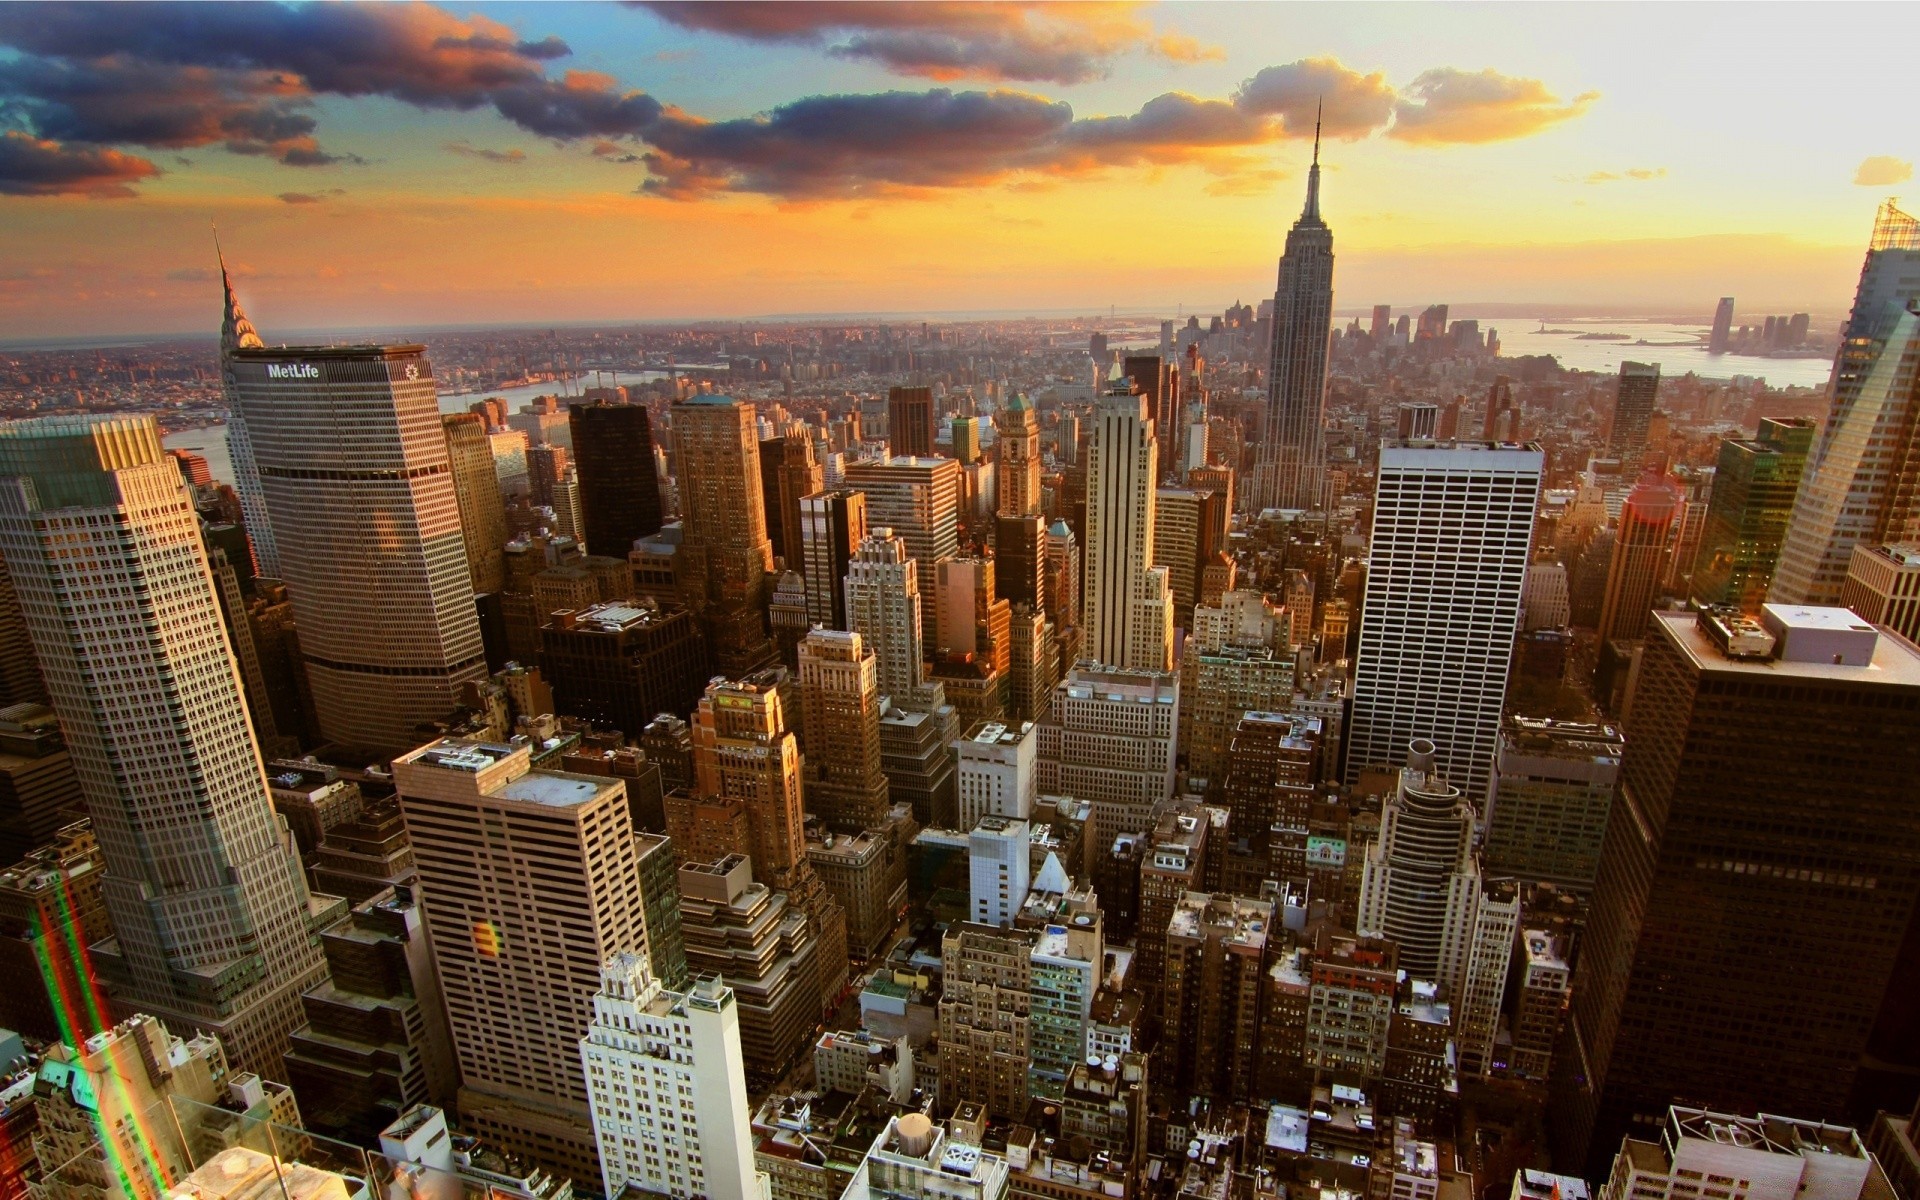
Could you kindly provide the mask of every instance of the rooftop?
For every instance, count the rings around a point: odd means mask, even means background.
[[[1732,658],[1721,652],[1692,613],[1655,612],[1650,631],[1661,631],[1698,670],[1726,674],[1829,681],[1902,687],[1920,687],[1920,648],[1895,636],[1878,636],[1870,664],[1862,666],[1837,665],[1827,662],[1794,661],[1769,658]],[[1831,627],[1821,624],[1799,624],[1800,619],[1792,616],[1788,631],[1800,628],[1815,632]],[[1858,622],[1849,610],[1838,610]],[[1788,610],[1792,613],[1818,610]]]
[[[535,803],[551,807],[566,808],[588,803],[604,792],[615,789],[614,781],[606,778],[565,774],[556,772],[533,771],[498,788],[494,794],[499,798]]]

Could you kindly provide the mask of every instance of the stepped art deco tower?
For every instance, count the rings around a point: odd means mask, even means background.
[[[1304,210],[1287,235],[1273,308],[1273,336],[1268,383],[1268,405],[1252,485],[1243,491],[1250,512],[1268,507],[1311,510],[1322,507],[1325,473],[1323,424],[1332,303],[1333,237],[1319,210],[1319,119]]]

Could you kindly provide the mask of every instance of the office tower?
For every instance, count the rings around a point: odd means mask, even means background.
[[[904,540],[888,527],[873,528],[857,547],[847,568],[844,591],[848,628],[861,634],[876,656],[879,690],[898,704],[911,704],[924,694],[927,684],[921,647],[922,613],[920,574]]]
[[[843,1195],[844,1200],[1003,1200],[1009,1193],[1009,1171],[1005,1155],[982,1149],[976,1134],[970,1142],[957,1130],[937,1125],[921,1112],[892,1116],[858,1165]]]
[[[751,871],[758,881],[789,896],[795,907],[805,914],[819,943],[815,1003],[835,1004],[847,974],[845,913],[826,891],[807,861],[799,744],[787,721],[778,684],[764,674],[740,681],[714,679],[699,703],[693,723],[694,796],[710,804],[723,804],[745,812],[746,853],[751,856]]]
[[[1325,461],[1323,434],[1327,362],[1332,317],[1333,238],[1319,211],[1318,124],[1304,210],[1287,235],[1273,306],[1273,338],[1267,385],[1267,405],[1259,440],[1254,478],[1243,492],[1243,503],[1254,513],[1268,507],[1313,510],[1323,506]]]
[[[1438,406],[1430,403],[1404,403],[1399,405],[1396,425],[1397,435],[1401,440],[1418,439],[1432,439],[1436,437],[1439,411]]]
[[[1920,826],[1910,819],[1914,775],[1920,768],[1920,653],[1901,639],[1880,635],[1847,610],[1766,605],[1759,620],[1656,613],[1648,631],[1625,737],[1620,794],[1605,837],[1593,909],[1573,984],[1572,1028],[1584,1054],[1554,1125],[1569,1136],[1558,1152],[1566,1163],[1600,1162],[1634,1121],[1656,1116],[1677,1093],[1728,1111],[1843,1112],[1873,1059],[1894,1071],[1914,1069],[1911,989],[1892,980],[1913,969],[1912,913],[1920,888]]]
[[[411,891],[385,889],[359,903],[321,932],[330,978],[304,994],[305,1026],[293,1036],[286,1060],[286,1078],[300,1098],[309,1126],[368,1145],[379,1133],[415,1103],[452,1104],[458,1085],[453,1045],[422,910]]]
[[[309,925],[308,890],[289,840],[276,819],[211,583],[196,516],[180,474],[163,453],[153,420],[81,417],[0,424],[0,541],[108,868],[105,897],[115,937],[94,947],[92,958],[121,1012],[147,1011],[176,1025],[216,1033],[242,1068],[277,1078],[287,1037],[299,1021],[299,993],[325,971]],[[96,596],[82,612],[70,598]]]
[[[911,709],[889,699],[881,714],[882,769],[888,778],[890,797],[894,804],[908,804],[917,823],[924,826],[951,827],[956,823],[955,800],[955,766],[951,743],[960,731],[958,714],[952,705],[946,703],[939,685],[935,683]]]
[[[675,569],[684,603],[701,619],[715,669],[736,679],[772,662],[774,652],[766,631],[764,603],[774,559],[767,535],[754,410],[750,404],[714,394],[696,394],[672,406],[672,430],[683,521],[682,541],[675,555]]]
[[[643,405],[601,403],[569,405],[568,418],[572,459],[578,470],[579,501],[584,523],[582,540],[594,553],[624,558],[636,541],[658,532],[663,521],[659,481],[654,469],[655,447],[649,410]]]
[[[1225,508],[1224,498],[1209,490],[1164,487],[1157,490],[1154,535],[1154,566],[1165,567],[1174,604],[1174,624],[1184,628],[1191,626],[1198,597],[1201,567],[1224,547]]]
[[[971,466],[981,461],[981,439],[979,429],[979,418],[971,416],[957,416],[951,421],[950,441],[952,457],[964,466]]]
[[[1394,942],[1382,938],[1345,936],[1323,926],[1308,960],[1309,1001],[1301,1054],[1305,1067],[1313,1071],[1339,1072],[1368,1080],[1384,1076],[1397,994],[1397,949]]]
[[[890,387],[887,404],[889,449],[892,457],[931,457],[933,453],[935,419],[931,387]]]
[[[1618,1146],[1598,1200],[1673,1200],[1708,1187],[1723,1187],[1740,1200],[1793,1200],[1797,1197],[1817,1197],[1821,1200],[1861,1200],[1889,1194],[1888,1180],[1854,1129],[1816,1120],[1768,1114],[1754,1116],[1675,1105],[1665,1110],[1658,1141],[1631,1136]]]
[[[1537,447],[1440,446],[1382,446],[1350,722],[1344,732],[1347,782],[1352,785],[1363,766],[1400,763],[1409,740],[1429,737],[1439,747],[1441,771],[1470,796],[1484,796],[1491,775],[1513,642],[1518,626],[1544,457]]]
[[[1610,561],[1598,626],[1598,638],[1602,644],[1616,639],[1635,640],[1642,635],[1665,569],[1666,555],[1679,503],[1676,489],[1661,475],[1649,473],[1634,487],[1623,503]]]
[[[799,645],[798,668],[803,715],[804,795],[806,809],[842,833],[855,834],[884,824],[889,806],[889,788],[881,763],[880,732],[881,699],[876,657],[858,632],[814,628]]]
[[[624,951],[609,956],[602,969],[602,985],[593,998],[593,1019],[579,1047],[592,1104],[603,1196],[618,1197],[630,1188],[682,1200],[705,1196],[764,1197],[767,1183],[755,1170],[738,1005],[732,988],[709,976],[685,991],[668,991],[654,975],[646,954]]]
[[[1911,641],[1920,641],[1920,545],[1908,543],[1891,546],[1858,545],[1854,548],[1840,604],[1874,624],[1886,626]]]
[[[1487,868],[1492,874],[1545,883],[1591,895],[1620,768],[1623,745],[1620,731],[1613,726],[1514,716],[1507,721],[1502,733],[1483,846]]]
[[[1672,594],[1683,597],[1691,594],[1691,577],[1698,557],[1712,495],[1716,471],[1714,467],[1694,467],[1682,465],[1675,468],[1670,480],[1680,491],[1681,509],[1676,519],[1674,544],[1663,586]]]
[[[1058,651],[1053,626],[1042,613],[1023,603],[1014,603],[1009,614],[1010,664],[1005,690],[1006,715],[1015,722],[1044,720],[1050,711],[1052,691],[1058,680]]]
[[[8,572],[4,557],[0,555],[0,709],[19,704],[44,704],[48,698],[16,591]]]
[[[1154,525],[1158,470],[1157,443],[1146,397],[1119,384],[1100,400],[1096,411],[1088,458],[1083,657],[1115,669],[1165,672],[1171,667],[1173,611],[1166,569],[1154,567]]]
[[[494,457],[495,473],[504,498],[524,501],[529,495],[531,486],[527,458],[530,447],[525,434],[519,431],[493,427],[487,435]]]
[[[90,1012],[73,1002],[92,987],[84,959],[71,950],[112,936],[100,888],[106,862],[88,820],[82,818],[62,828],[0,872],[0,975],[14,983],[0,992],[0,1027],[53,1043],[65,1037],[86,1038],[99,1030]]]
[[[949,925],[942,938],[944,988],[938,1007],[938,1035],[940,1050],[938,1109],[948,1112],[963,1101],[981,1105],[987,1112],[1011,1120],[1026,1112],[1030,1096],[1032,954],[1040,932],[960,920]]]
[[[1793,516],[1793,504],[1818,428],[1805,416],[1781,421],[1764,416],[1754,438],[1731,438],[1720,444],[1720,457],[1713,473],[1713,491],[1693,568],[1693,598],[1705,605],[1738,605],[1741,612],[1760,612]]]
[[[1486,410],[1480,440],[1492,442],[1512,442],[1520,440],[1521,426],[1521,413],[1513,393],[1512,381],[1507,375],[1498,375],[1489,390]]]
[[[525,434],[530,446],[556,445],[572,453],[574,446],[569,412],[561,411],[559,398],[552,395],[541,395],[533,398],[518,411],[507,414],[504,422],[509,428]]]
[[[65,745],[55,712],[43,704],[24,703],[0,709],[0,860],[12,865],[47,843],[83,813],[85,803],[72,758]]]
[[[1273,904],[1262,900],[1189,891],[1176,906],[1167,929],[1162,993],[1162,1051],[1171,1069],[1161,1071],[1177,1089],[1235,1099],[1250,1099],[1256,1095],[1261,987],[1267,968],[1267,943],[1273,924]]]
[[[1201,606],[1195,610],[1194,631],[1184,648],[1180,671],[1179,744],[1185,755],[1187,777],[1218,787],[1226,782],[1230,747],[1240,720],[1250,712],[1286,711],[1293,695],[1295,661],[1288,649],[1289,624],[1286,612],[1276,608],[1258,591],[1228,591],[1218,607]]]
[[[1168,454],[1163,466],[1171,467],[1177,458],[1174,445],[1180,420],[1181,377],[1178,358],[1153,355],[1127,355],[1123,361],[1122,376],[1135,384],[1138,391],[1146,398],[1148,415],[1155,423],[1155,428],[1166,437]]]
[[[996,514],[1004,518],[1037,515],[1041,507],[1041,479],[1042,460],[1038,422],[1032,405],[1023,393],[1015,393],[995,417],[997,435]]]
[[[1024,604],[1036,610],[1047,608],[1047,526],[1044,517],[1034,514],[1023,516],[999,516],[995,521],[994,571],[997,597],[1016,604]]]
[[[1082,580],[1082,561],[1076,537],[1064,520],[1057,519],[1047,530],[1046,606],[1048,615],[1058,629],[1077,628],[1080,624],[1080,600]]]
[[[415,852],[419,882],[461,1076],[458,1107],[466,1130],[565,1177],[592,1179],[598,1170],[589,1098],[577,1057],[599,981],[598,955],[622,949],[645,950],[646,934],[631,818],[623,780],[531,769],[531,744],[511,746],[443,739],[395,759],[393,776]]]
[[[640,883],[644,901],[648,945],[654,976],[671,990],[684,990],[690,980],[681,925],[678,867],[673,847],[667,837],[655,833],[635,831],[635,843],[638,850]]]
[[[275,578],[282,577],[277,545],[247,422],[238,402],[233,357],[237,350],[264,348],[264,343],[237,302],[223,256],[219,260],[223,292],[223,308],[220,348],[223,398],[228,409],[227,431],[230,459],[249,537],[252,541],[259,573]]]
[[[1121,844],[1135,836],[1143,847],[1137,869],[1138,917],[1134,978],[1139,986],[1150,991],[1159,987],[1165,976],[1166,933],[1176,908],[1185,896],[1203,886],[1209,854],[1225,854],[1224,838],[1209,843],[1210,814],[1196,802],[1169,801],[1157,806],[1145,824],[1110,843],[1115,857],[1121,857]]]
[[[801,557],[810,623],[832,629],[849,628],[844,583],[853,554],[868,533],[866,496],[862,492],[833,487],[801,498]]]
[[[811,627],[807,611],[805,580],[797,570],[782,570],[775,582],[767,602],[767,619],[779,664],[789,671],[797,670],[798,647]]]
[[[419,345],[241,348],[229,355],[236,409],[245,419],[253,457],[276,536],[281,575],[290,590],[321,734],[330,741],[358,748],[393,750],[411,744],[417,725],[443,717],[454,706],[464,683],[485,679],[486,669],[448,447],[440,419],[431,367]]]
[[[526,452],[529,498],[534,508],[545,508],[553,510],[556,520],[564,525],[572,514],[563,510],[563,505],[556,493],[571,468],[568,449],[557,444],[537,444],[529,446]],[[564,529],[567,536],[582,540],[582,531],[577,529]]]
[[[981,926],[1011,927],[1025,904],[1032,881],[1030,822],[1024,819],[990,815],[977,818],[967,829],[969,885],[968,919]]]
[[[809,864],[846,915],[848,951],[859,961],[868,961],[886,947],[907,905],[906,846],[912,835],[911,817],[889,815],[873,827],[854,834],[839,834],[810,825],[807,851]]]
[[[682,609],[663,610],[646,604],[602,602],[553,612],[541,631],[541,669],[552,688],[554,713],[580,718],[636,738],[658,713],[690,710],[708,677],[704,644],[691,614]]]
[[[494,458],[482,419],[470,412],[442,416],[472,590],[476,596],[500,592],[504,582],[503,548],[508,539],[502,498],[495,472]]]
[[[1717,306],[1707,347],[1709,354],[1717,355],[1726,353],[1729,343],[1734,312],[1734,297],[1722,297]]]
[[[937,563],[958,554],[959,501],[962,473],[958,463],[948,458],[894,458],[849,464],[844,485],[867,493],[869,529],[888,528],[905,542],[908,556],[918,565],[920,595],[931,597],[935,590]],[[922,637],[931,637],[932,626],[923,624]]]
[[[1038,787],[1042,795],[1068,795],[1094,804],[1093,836],[1096,847],[1109,848],[1120,834],[1150,828],[1153,807],[1173,794],[1178,695],[1178,677],[1162,673],[1113,671],[1076,666],[1055,689],[1051,717],[1039,727]]]
[[[1518,960],[1519,980],[1515,991],[1510,1025],[1512,1038],[1508,1068],[1513,1075],[1538,1082],[1549,1080],[1554,1052],[1563,1030],[1568,1003],[1571,974],[1564,940],[1542,929],[1525,928],[1521,931]]]
[[[1306,884],[1309,880],[1309,837],[1315,832],[1312,817],[1321,771],[1322,740],[1320,719],[1254,710],[1243,714],[1231,736],[1231,747],[1222,775],[1211,780],[1213,793],[1227,806],[1233,853],[1212,876],[1222,886],[1253,895],[1267,879]]]
[[[1660,374],[1660,366],[1623,360],[1616,385],[1616,398],[1607,445],[1609,455],[1625,462],[1637,462],[1648,448],[1648,427],[1656,406]]]
[[[760,465],[763,499],[768,535],[775,557],[783,560],[789,569],[800,570],[803,565],[803,543],[801,497],[820,492],[824,483],[822,467],[815,459],[812,439],[803,431],[760,442]]]
[[[817,959],[825,952],[808,919],[788,895],[752,881],[752,866],[743,855],[730,855],[711,862],[684,862],[679,872],[682,924],[688,969],[695,980],[717,977],[736,993],[742,1046],[748,1074],[761,1085],[775,1080],[807,1043],[820,1015]],[[842,950],[840,970],[846,969]]]
[[[996,720],[977,723],[953,745],[957,756],[956,787],[959,831],[972,830],[981,819],[989,816],[1024,819],[1031,817],[1037,796],[1037,753],[1039,737],[1037,727],[1030,723],[1010,724]]]
[[[1383,345],[1386,339],[1391,336],[1392,326],[1391,305],[1375,305],[1372,311],[1369,335],[1376,346]]]

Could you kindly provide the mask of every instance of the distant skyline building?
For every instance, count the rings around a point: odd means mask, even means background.
[[[503,501],[497,478],[493,455],[482,417],[470,412],[444,415],[442,420],[447,440],[455,492],[474,596],[498,594],[505,584],[504,547],[508,539]]]
[[[1111,668],[1163,672],[1171,669],[1173,602],[1166,569],[1153,566],[1158,472],[1158,446],[1147,397],[1129,382],[1116,384],[1098,401],[1088,450],[1084,625],[1081,655]]]
[[[1350,721],[1344,731],[1347,784],[1357,784],[1361,769],[1399,764],[1414,737],[1435,742],[1442,774],[1474,800],[1484,799],[1491,778],[1515,634],[1518,628],[1545,456],[1536,445],[1412,444],[1382,446]]]
[[[1725,354],[1729,346],[1736,298],[1729,296],[1721,298],[1716,309],[1708,344],[1708,353],[1714,355]]]
[[[1825,605],[1837,603],[1853,548],[1860,543],[1888,543],[1920,539],[1920,429],[1916,429],[1916,405],[1920,403],[1920,247],[1920,222],[1887,201],[1878,214],[1851,312],[1843,330],[1830,384],[1828,414],[1804,472],[1768,599],[1778,603]]]
[[[1679,492],[1665,476],[1649,472],[1635,485],[1624,501],[1616,529],[1598,627],[1598,639],[1603,643],[1616,639],[1635,640],[1643,634],[1664,573],[1669,544],[1680,505]]]
[[[487,671],[448,443],[442,427],[432,367],[419,344],[238,348],[227,357],[236,410],[245,421],[252,462],[274,527],[281,575],[289,589],[321,735],[354,750],[396,752],[416,743],[417,726],[444,718],[457,704],[464,684],[485,680]]]
[[[92,964],[110,989],[116,1017],[147,1012],[174,1026],[216,1034],[235,1065],[280,1080],[289,1037],[303,1021],[300,994],[326,974],[306,884],[294,846],[275,812],[216,598],[191,497],[151,418],[80,416],[0,423],[0,544],[108,869],[101,890],[114,937],[92,947]]]
[[[590,553],[625,559],[635,541],[657,534],[663,521],[659,481],[654,468],[655,446],[649,410],[643,405],[602,403],[569,405],[568,425],[572,443],[572,462],[577,466],[582,528],[578,536]]]
[[[1253,478],[1241,492],[1250,512],[1270,507],[1313,510],[1325,504],[1324,422],[1327,361],[1332,321],[1333,237],[1319,210],[1318,118],[1304,210],[1287,235],[1273,305],[1273,338],[1267,385],[1267,405]]]
[[[1620,787],[1604,841],[1592,909],[1572,985],[1571,1034],[1579,1050],[1579,1069],[1562,1072],[1553,1123],[1562,1166],[1599,1168],[1629,1132],[1659,1118],[1676,1094],[1727,1112],[1845,1113],[1920,1066],[1920,1009],[1913,1004],[1915,901],[1920,898],[1920,824],[1911,819],[1915,777],[1920,777],[1920,651],[1842,609],[1768,604],[1757,619],[1716,620],[1708,613],[1656,613],[1649,628],[1626,723]]]
[[[673,405],[671,416],[683,535],[675,556],[675,572],[683,602],[701,618],[715,668],[736,679],[772,662],[775,652],[766,627],[765,604],[774,557],[767,533],[754,405],[721,395],[701,393]]]
[[[934,453],[935,417],[931,387],[894,387],[889,388],[887,405],[888,415],[888,439],[891,455],[895,457],[931,457]]]

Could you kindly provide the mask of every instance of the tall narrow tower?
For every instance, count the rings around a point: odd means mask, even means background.
[[[1598,633],[1601,643],[1615,639],[1637,640],[1644,634],[1664,570],[1669,539],[1680,502],[1679,493],[1664,476],[1650,471],[1633,489],[1624,502],[1609,567]]]
[[[1147,397],[1130,381],[1117,381],[1095,411],[1088,461],[1084,612],[1086,630],[1081,654],[1111,668],[1160,672],[1170,670],[1172,643],[1172,603],[1167,571],[1154,565],[1154,531],[1158,470],[1158,445]]]
[[[275,815],[189,492],[149,418],[62,417],[0,424],[0,544],[107,863],[102,894],[115,936],[93,948],[93,963],[110,988],[118,1016],[149,1012],[176,1029],[194,1028],[217,1034],[236,1067],[283,1079],[281,1060],[292,1031],[304,1022],[300,994],[325,974],[324,958],[309,924],[308,890],[289,834]]]
[[[1863,542],[1896,542],[1920,535],[1920,434],[1915,433],[1920,382],[1920,222],[1888,202],[1880,210],[1830,381],[1829,414],[1806,465],[1769,598],[1776,603],[1836,605],[1854,546]]]
[[[674,405],[671,418],[684,528],[683,541],[675,557],[680,592],[686,605],[702,618],[716,668],[738,678],[772,661],[775,652],[767,633],[764,601],[774,558],[766,527],[759,445],[752,405],[719,395],[699,395]]]
[[[223,311],[221,331],[221,360],[223,393],[229,412],[227,427],[230,459],[235,475],[235,483],[260,574],[276,579],[281,577],[278,551],[255,458],[249,428],[236,400],[232,357],[235,349],[261,349],[265,344],[238,304],[222,254],[218,252],[223,291]]]
[[[899,704],[911,704],[926,687],[927,677],[922,651],[922,599],[916,562],[908,553],[905,541],[887,527],[873,529],[854,551],[844,584],[848,628],[859,633],[876,655],[879,691]]]
[[[888,783],[881,767],[880,734],[880,697],[875,656],[858,632],[815,628],[801,641],[798,654],[805,752],[805,802],[809,810],[839,831],[855,834],[885,822],[889,801]]]
[[[1287,235],[1273,308],[1273,337],[1268,384],[1268,407],[1252,485],[1242,491],[1251,512],[1266,507],[1314,509],[1322,506],[1325,473],[1323,427],[1332,302],[1333,238],[1319,211],[1319,118],[1304,210]]]
[[[1024,394],[1015,393],[996,417],[998,454],[996,515],[1011,517],[1038,514],[1041,504],[1041,458],[1039,429],[1032,405]]]

